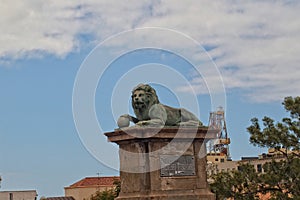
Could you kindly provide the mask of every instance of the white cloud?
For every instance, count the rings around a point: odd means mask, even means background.
[[[30,56],[44,52],[58,56],[63,56],[76,48],[77,42],[75,36],[78,31],[79,27],[74,19],[76,15],[76,10],[67,9],[68,4],[63,6],[45,1],[23,1],[22,2],[7,1],[1,2],[0,12],[3,14],[0,20],[1,31],[0,44],[0,57],[4,57],[17,58],[25,56]],[[68,22],[71,25],[67,26]]]
[[[293,96],[300,95],[300,78],[299,54],[300,52],[300,26],[299,15],[300,2],[296,1],[213,1],[201,1],[191,4],[185,1],[184,3],[193,6],[185,6],[179,3],[168,9],[167,16],[172,16],[172,24],[167,18],[150,20],[148,25],[152,25],[159,24],[160,26],[173,28],[179,30],[183,30],[205,45],[217,47],[208,52],[214,59],[221,72],[227,90],[235,88],[243,89],[246,93],[246,97],[251,100],[263,102],[266,101],[282,101],[284,96],[293,95]],[[207,91],[204,80],[194,80],[196,90],[200,93]],[[213,81],[219,78],[213,75],[205,78]],[[184,90],[187,88],[180,88]]]
[[[299,65],[300,61],[300,23],[299,18],[300,2],[296,0],[247,0],[243,1],[227,0],[204,0],[200,1],[196,0],[178,1],[170,0],[149,2],[145,0],[119,1],[105,1],[91,0],[83,1],[75,0],[71,1],[27,0],[17,2],[6,0],[2,0],[0,8],[1,17],[0,22],[0,59],[16,59],[28,56],[38,56],[44,53],[62,57],[82,47],[83,43],[81,35],[90,34],[94,36],[96,42],[121,31],[137,27],[149,26],[164,27],[183,32],[191,36],[206,46],[214,47],[209,50],[209,54],[213,57],[221,72],[227,90],[234,88],[243,89],[251,100],[258,101],[270,101],[279,100],[288,95],[300,95],[300,69]],[[193,80],[195,87],[206,88],[201,80]],[[205,78],[215,80],[215,76]]]

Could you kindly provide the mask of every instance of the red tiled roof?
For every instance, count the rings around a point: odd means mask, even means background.
[[[84,187],[95,186],[114,186],[114,184],[113,184],[115,180],[120,180],[120,177],[116,176],[112,176],[114,177],[87,177],[69,186],[68,188]]]

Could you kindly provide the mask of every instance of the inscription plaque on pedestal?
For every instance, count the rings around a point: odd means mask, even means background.
[[[195,174],[195,165],[194,156],[192,155],[183,155],[179,157],[175,155],[161,155],[160,157],[161,171],[160,176],[163,177],[182,176],[194,176]]]

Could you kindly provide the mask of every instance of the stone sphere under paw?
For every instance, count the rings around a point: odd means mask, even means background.
[[[121,116],[121,118],[120,116],[117,122],[118,127],[121,128],[128,127],[130,123],[130,121],[128,117]]]

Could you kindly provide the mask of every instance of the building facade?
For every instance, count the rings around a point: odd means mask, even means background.
[[[242,157],[241,160],[233,161],[228,159],[224,154],[220,153],[208,154],[207,157],[207,169],[208,177],[213,174],[216,174],[222,172],[227,172],[237,170],[239,170],[239,165],[248,163],[254,166],[254,170],[255,169],[257,173],[264,173],[263,165],[268,162],[271,162],[272,160],[279,161],[283,159],[285,159],[282,153],[282,152],[286,151],[285,149],[281,149],[280,151],[273,149],[275,148],[270,148],[267,153],[262,154],[256,157]],[[287,153],[292,153],[291,151],[287,151]]]
[[[75,200],[74,197],[48,197],[46,198],[40,200]]]
[[[36,190],[27,190],[25,191],[1,191],[0,194],[0,200],[37,200],[37,194]]]
[[[111,176],[113,177],[87,177],[69,186],[64,188],[65,192],[65,196],[69,196],[74,198],[76,200],[86,200],[90,199],[90,197],[98,191],[102,192],[102,191],[114,189],[115,187],[114,182],[120,180],[120,178],[116,176]]]

